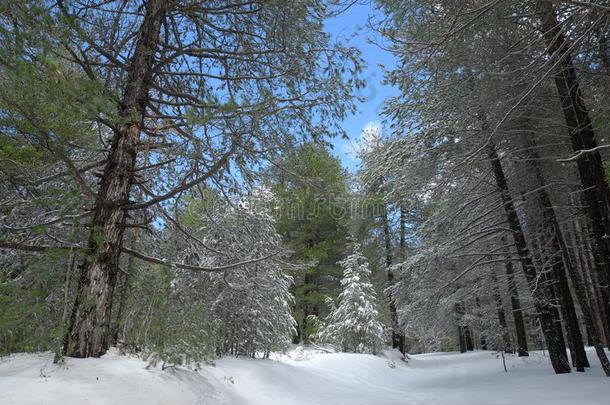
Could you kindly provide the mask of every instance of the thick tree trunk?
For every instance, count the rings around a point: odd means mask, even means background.
[[[577,166],[584,192],[583,196],[592,231],[592,251],[602,284],[604,299],[604,305],[607,312],[610,308],[610,298],[608,292],[608,285],[610,278],[610,237],[610,194],[601,157],[597,148],[598,146],[590,117],[584,102],[570,52],[570,46],[563,33],[561,26],[556,17],[554,8],[551,0],[538,0],[537,5],[541,23],[548,46],[548,53],[553,62],[557,62],[557,72],[555,76],[555,83],[557,88],[564,117],[569,130],[573,151],[580,154],[576,159]]]
[[[109,156],[101,179],[99,192],[95,207],[85,262],[82,264],[77,294],[72,312],[69,335],[65,349],[66,354],[77,357],[98,357],[105,353],[109,345],[112,299],[118,268],[118,262],[121,251],[126,215],[123,206],[128,203],[133,179],[138,143],[152,77],[152,67],[159,40],[161,22],[164,17],[166,1],[161,0],[149,0],[146,4],[146,11],[140,27],[139,37],[130,65],[119,114],[125,122],[116,129],[111,143]]]
[[[557,309],[552,305],[552,301],[547,288],[537,285],[538,275],[531,258],[523,230],[515,209],[504,172],[493,143],[490,139],[487,150],[495,180],[503,202],[508,224],[511,230],[517,252],[525,275],[531,290],[538,316],[547,345],[552,365],[556,373],[569,373],[571,369],[569,364]]]
[[[561,311],[565,324],[573,365],[579,371],[584,371],[584,368],[590,366],[585,352],[583,340],[573,301],[571,296],[563,267],[559,268],[556,264],[553,269],[555,286],[559,300]]]

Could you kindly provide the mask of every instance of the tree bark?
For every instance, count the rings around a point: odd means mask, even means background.
[[[133,180],[138,145],[152,79],[154,57],[158,47],[161,23],[165,14],[166,1],[160,0],[149,0],[146,4],[146,11],[140,27],[138,40],[129,67],[123,96],[120,104],[119,115],[124,122],[115,130],[101,180],[88,242],[88,253],[81,267],[78,290],[72,312],[69,333],[65,350],[68,355],[76,357],[99,357],[107,351],[109,341],[113,290],[115,286],[127,213],[121,208],[128,203]]]

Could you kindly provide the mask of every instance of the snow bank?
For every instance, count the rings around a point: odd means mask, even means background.
[[[593,367],[584,373],[554,376],[547,357],[536,351],[529,358],[507,357],[508,374],[504,372],[501,358],[491,352],[453,353],[438,353],[411,356],[408,364],[398,359],[395,353],[389,352],[382,356],[336,353],[298,348],[284,355],[276,355],[273,360],[256,360],[240,358],[225,358],[198,371],[145,369],[145,363],[137,359],[111,354],[99,359],[68,359],[64,366],[53,365],[51,354],[13,355],[0,361],[0,404],[210,404],[259,405],[325,404],[340,405],[377,404],[382,405],[405,404],[524,404],[608,404],[610,396],[610,380],[604,376],[593,353],[589,352]]]
[[[80,359],[66,358],[64,364],[60,365],[53,364],[53,355],[49,353],[41,354],[19,354],[0,359],[0,404],[38,405],[95,404],[144,404],[148,405],[177,404],[231,404],[225,394],[218,391],[208,380],[193,371],[168,369],[146,369],[146,363],[138,359],[110,353],[99,359]]]

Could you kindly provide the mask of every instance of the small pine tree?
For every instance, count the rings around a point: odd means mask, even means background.
[[[384,345],[384,326],[379,320],[379,314],[377,309],[376,294],[370,279],[371,273],[368,262],[361,252],[359,244],[354,243],[352,254],[338,263],[344,270],[344,275],[341,281],[342,291],[338,298],[338,305],[334,307],[326,319],[326,323],[320,334],[320,339],[341,348],[342,351],[360,353],[377,353]]]

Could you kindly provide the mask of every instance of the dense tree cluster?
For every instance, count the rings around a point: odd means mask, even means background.
[[[609,193],[603,157],[608,115],[608,11],[604,4],[540,0],[535,2],[387,1],[382,3],[387,14],[379,26],[400,62],[387,78],[402,90],[400,95],[387,101],[385,112],[392,127],[380,145],[364,154],[365,178],[368,183],[381,181],[388,203],[419,212],[408,228],[415,241],[405,260],[393,266],[395,283],[390,287],[404,331],[424,348],[445,347],[457,341],[462,350],[488,346],[493,341],[494,347],[527,355],[528,347],[544,341],[557,374],[572,370],[565,346],[570,348],[572,365],[581,372],[588,364],[583,344],[587,341],[594,346],[607,374],[610,366],[602,347],[610,343],[608,287]]]

